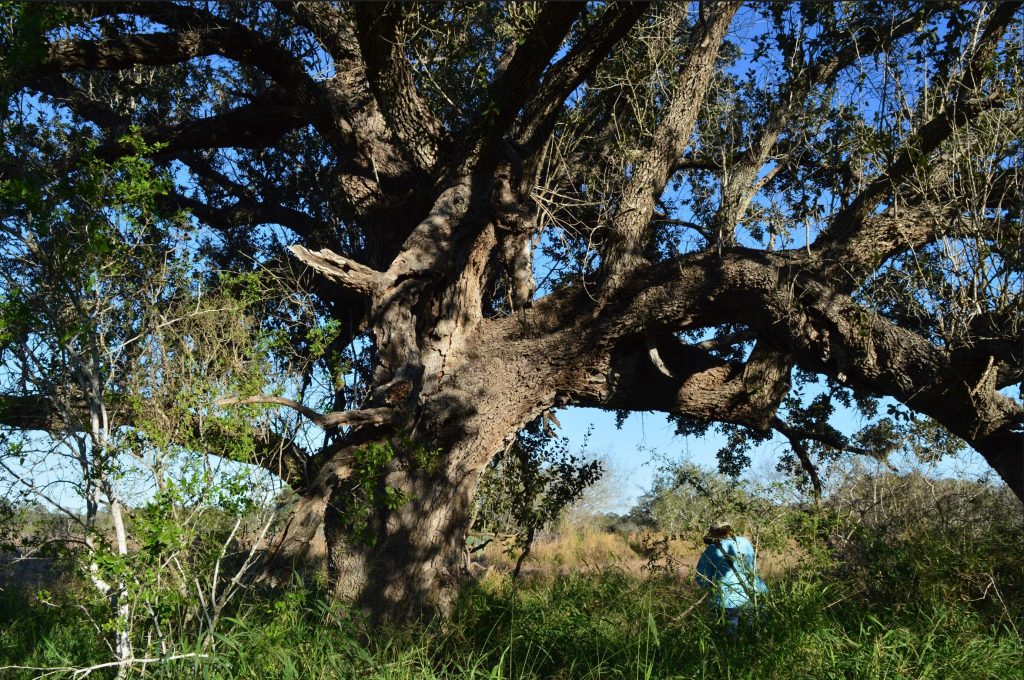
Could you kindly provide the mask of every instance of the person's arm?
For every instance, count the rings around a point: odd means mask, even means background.
[[[761,578],[758,572],[756,564],[756,554],[753,546],[749,539],[742,537],[742,543],[739,545],[747,573],[751,576],[757,591],[762,593],[767,591],[767,587],[765,583]]]
[[[708,547],[702,554],[698,561],[696,571],[697,571],[696,580],[697,584],[704,589],[708,589],[712,587],[715,578],[717,574],[713,563],[708,554],[712,547]]]
[[[756,558],[754,549],[751,541],[745,537],[736,537],[738,551],[742,558],[744,567],[748,573],[756,574]]]

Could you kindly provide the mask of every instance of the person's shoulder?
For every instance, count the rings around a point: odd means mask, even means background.
[[[736,554],[742,549],[742,544],[737,541],[737,537],[733,536],[727,538],[721,539],[717,547],[719,553],[727,556]]]
[[[736,536],[734,539],[738,547],[751,548],[753,547],[750,539],[745,536]]]

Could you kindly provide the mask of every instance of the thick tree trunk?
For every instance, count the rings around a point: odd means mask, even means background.
[[[489,433],[470,432],[444,450],[418,443],[404,442],[389,445],[395,450],[395,458],[375,470],[376,461],[356,463],[351,476],[337,483],[326,506],[324,522],[329,580],[336,596],[356,602],[377,621],[417,619],[449,611],[464,573],[464,547],[472,516],[471,507],[479,478],[488,461],[500,446],[503,433],[496,428]]]
[[[327,505],[327,496],[322,492],[314,490],[294,498],[294,504],[289,508],[286,520],[276,532],[266,540],[263,550],[263,561],[258,571],[257,580],[273,588],[287,584],[295,573],[308,578],[317,574],[323,575],[326,564],[326,545],[324,533],[324,518]]]
[[[378,502],[368,506],[364,497],[353,497],[342,484],[333,495],[325,516],[325,535],[328,547],[328,574],[336,595],[357,602],[376,620],[416,619],[449,610],[462,573],[464,540],[469,527],[472,496],[475,489],[477,472],[469,472],[460,478],[441,472],[432,474],[426,470],[393,470],[377,483],[379,489],[386,487],[397,490],[397,508]],[[367,526],[358,525],[363,518]]]
[[[464,573],[464,547],[472,516],[471,506],[480,476],[489,461],[527,421],[549,406],[556,392],[548,386],[555,373],[541,361],[532,362],[476,350],[460,356],[449,355],[449,372],[436,388],[422,399],[410,435],[397,434],[356,448],[345,473],[332,482],[324,519],[329,579],[337,596],[357,602],[378,621],[417,618],[449,611]]]
[[[975,448],[982,454],[988,463],[998,474],[1019,499],[1024,503],[1024,433],[1019,430],[1015,431],[1010,427],[1005,427],[996,431],[975,444]]]

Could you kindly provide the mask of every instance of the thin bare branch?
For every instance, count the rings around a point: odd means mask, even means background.
[[[260,395],[243,398],[230,398],[218,400],[217,405],[225,406],[264,404],[285,406],[298,412],[320,427],[327,429],[344,426],[358,426],[387,424],[396,420],[398,414],[394,409],[385,407],[334,412],[321,414],[292,399],[269,395]]]

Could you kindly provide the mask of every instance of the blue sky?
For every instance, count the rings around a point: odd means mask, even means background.
[[[675,434],[675,428],[663,413],[633,412],[620,429],[615,427],[615,413],[593,408],[570,407],[559,410],[556,415],[561,425],[559,435],[569,439],[571,451],[583,450],[592,456],[606,459],[610,464],[619,487],[619,500],[609,511],[623,512],[633,505],[637,497],[650,487],[659,463],[651,460],[657,455],[672,460],[685,459],[713,469],[717,467],[716,453],[725,443],[725,437],[711,432],[705,437],[683,437]],[[968,449],[954,458],[942,460],[932,468],[923,468],[938,476],[954,476],[974,479],[994,474],[978,453]],[[789,447],[777,436],[753,450],[746,476],[761,479],[775,475],[775,463]],[[831,424],[849,435],[861,426],[860,416],[839,406]],[[901,472],[922,468],[921,464],[895,454],[890,460]]]

